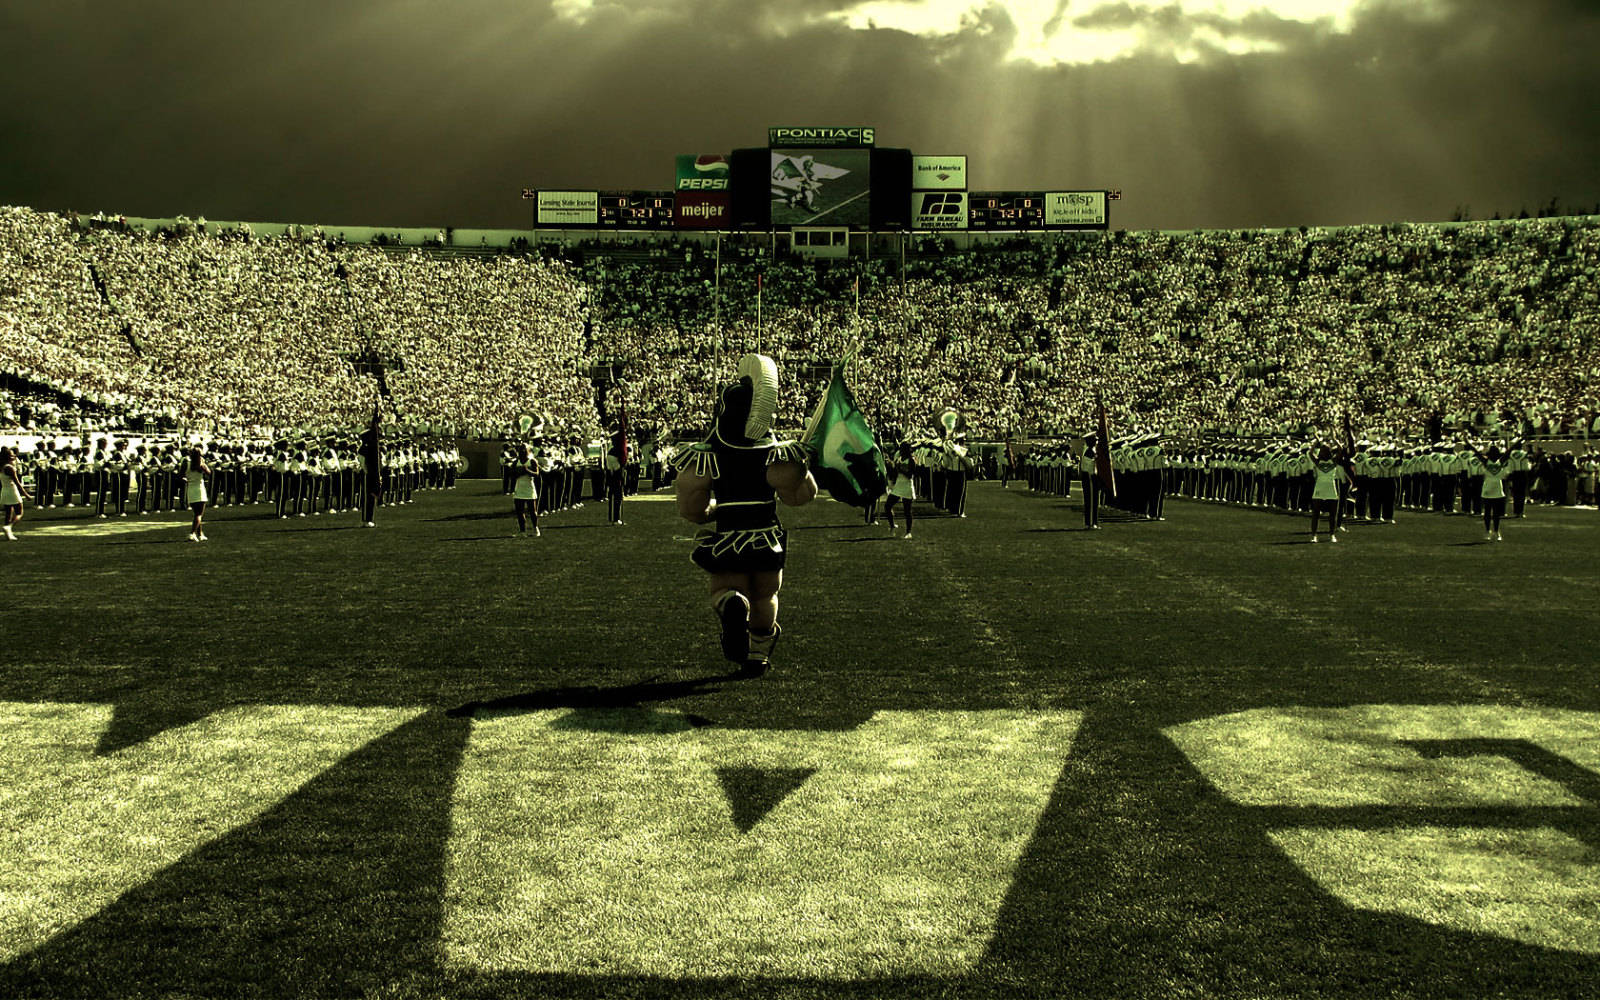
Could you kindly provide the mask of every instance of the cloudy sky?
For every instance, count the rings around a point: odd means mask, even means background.
[[[1115,0],[411,0],[0,0],[0,204],[145,215],[389,225],[527,226],[522,187],[668,189],[674,155],[764,145],[767,125],[874,125],[879,144],[967,156],[973,189],[1120,188],[1112,225],[1136,229],[1440,220],[1466,205],[1475,217],[1536,208],[1553,198],[1588,209],[1600,201],[1600,3],[1595,0]]]

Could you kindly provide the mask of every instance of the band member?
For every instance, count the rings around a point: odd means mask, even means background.
[[[619,430],[611,435],[610,444],[604,456],[609,523],[622,526],[621,510],[626,484],[626,477],[629,458],[629,449],[625,434]]]
[[[705,440],[681,449],[673,460],[679,471],[676,491],[679,514],[693,523],[715,525],[701,531],[691,557],[708,574],[712,605],[721,626],[722,655],[751,674],[764,673],[781,630],[777,621],[779,592],[787,553],[787,533],[777,516],[776,501],[801,507],[815,498],[818,488],[807,468],[804,446],[775,440],[770,432],[778,395],[776,364],[768,357],[749,353],[739,362],[738,380],[720,389],[711,432]]]
[[[1082,488],[1085,530],[1099,530],[1098,515],[1102,487],[1096,478],[1096,460],[1100,446],[1097,433],[1084,436],[1085,446],[1079,460],[1080,484]]]
[[[371,423],[361,436],[361,459],[365,474],[362,518],[368,528],[374,527],[374,512],[383,488],[382,477],[383,473],[381,439],[378,410],[375,405]]]

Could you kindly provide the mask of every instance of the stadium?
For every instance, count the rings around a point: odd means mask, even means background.
[[[975,189],[980,162],[877,144],[887,129],[770,126],[766,146],[677,154],[630,187],[528,186],[508,228],[215,220],[0,206],[0,575],[9,593],[0,638],[0,997],[1600,997],[1600,629],[1599,625],[1600,215],[1550,206],[1520,218],[1291,227],[1117,228],[1117,189]],[[782,594],[723,588],[701,549],[740,531],[783,553]],[[782,528],[749,527],[732,457],[743,448]]]

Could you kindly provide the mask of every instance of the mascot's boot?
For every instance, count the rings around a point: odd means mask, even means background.
[[[748,635],[748,653],[744,664],[746,671],[755,674],[764,674],[769,665],[771,652],[781,634],[781,628],[774,622],[772,633],[762,636],[750,631]]]
[[[724,658],[738,664],[744,664],[749,656],[749,636],[748,629],[750,606],[747,598],[737,591],[729,589],[721,592],[714,598],[713,602],[721,627],[721,642]]]

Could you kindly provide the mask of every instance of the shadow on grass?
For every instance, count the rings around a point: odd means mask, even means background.
[[[1556,950],[1350,906],[1321,887],[1275,846],[1268,834],[1284,827],[1380,828],[1434,823],[1539,826],[1555,823],[1593,843],[1593,810],[1575,807],[1497,811],[1374,806],[1326,810],[1238,806],[1219,793],[1178,748],[1144,720],[1110,709],[1087,714],[1031,842],[1023,854],[978,974],[1037,986],[1040,994],[1074,991],[1087,982],[1095,996],[1316,996],[1320,997],[1591,996],[1600,977],[1600,956]],[[1509,741],[1467,741],[1440,742],[1431,749],[1444,754],[1500,753],[1590,798],[1599,780],[1559,757]]]
[[[510,509],[506,511],[478,512],[466,512],[438,517],[420,519],[427,523],[463,521],[490,520],[515,517],[513,513]]]
[[[334,525],[326,525],[298,528],[290,528],[278,529],[272,532],[273,534],[308,533],[360,530],[364,529],[364,523],[356,524]]]
[[[606,687],[587,685],[558,687],[507,695],[492,699],[471,701],[446,710],[445,715],[456,718],[518,713],[565,708],[594,713],[593,720],[599,723],[608,713],[620,709],[637,709],[649,704],[716,692],[720,683],[753,676],[739,668],[726,674],[711,675],[679,681],[658,682],[653,678],[631,684]],[[694,726],[711,724],[711,720],[693,715],[684,716]],[[603,731],[617,731],[614,724],[607,722],[600,727]]]
[[[378,994],[392,981],[436,976],[436,951],[442,918],[445,850],[450,831],[451,797],[471,722],[434,712],[423,715],[355,752],[256,819],[186,856],[82,923],[0,967],[0,995],[99,997],[190,996],[347,997]]]

